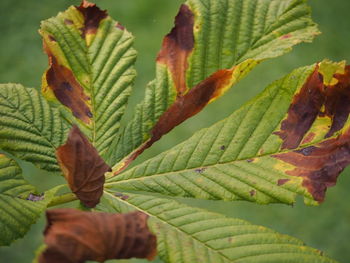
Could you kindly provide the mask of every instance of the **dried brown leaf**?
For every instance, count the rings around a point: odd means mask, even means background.
[[[101,262],[111,259],[146,258],[150,260],[154,258],[156,254],[156,238],[150,231],[147,225],[148,216],[140,212],[134,212],[126,214],[117,214],[93,212],[85,212],[73,209],[53,209],[46,212],[47,220],[47,225],[44,232],[47,248],[41,255],[39,259],[39,263],[81,263],[90,260]]]
[[[103,187],[105,180],[105,173],[110,170],[110,168],[99,155],[97,151],[77,126],[73,126],[70,132],[66,143],[58,148],[56,152],[57,158],[65,176],[71,189],[84,204],[89,207],[93,207],[97,205],[103,192]]]

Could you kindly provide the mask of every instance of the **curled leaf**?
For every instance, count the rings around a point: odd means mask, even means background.
[[[46,212],[47,220],[47,225],[44,232],[47,248],[41,255],[39,259],[39,263],[78,263],[90,260],[101,262],[111,259],[126,259],[134,257],[152,259],[156,254],[156,238],[149,230],[147,223],[148,216],[140,212],[134,212],[126,214],[119,214],[92,212],[85,212],[73,209],[53,209]]]
[[[103,187],[105,180],[105,173],[110,170],[110,168],[99,155],[97,151],[77,126],[73,126],[70,132],[66,143],[58,148],[56,152],[57,158],[65,176],[70,188],[85,205],[89,207],[93,207],[97,205],[103,192]]]

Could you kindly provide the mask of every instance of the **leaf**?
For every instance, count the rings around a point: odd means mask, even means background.
[[[133,36],[118,23],[108,16],[107,12],[101,10],[93,4],[84,0],[79,7],[72,6],[64,12],[59,14],[55,17],[42,22],[40,33],[43,38],[44,48],[49,58],[50,67],[45,73],[43,77],[42,89],[45,97],[64,105],[62,109],[64,115],[73,122],[77,120],[80,127],[101,154],[105,151],[118,131],[120,124],[120,120],[124,113],[135,75],[135,71],[133,67],[136,57],[136,51],[132,48]]]
[[[25,161],[31,162],[40,168],[48,171],[59,172],[60,169],[55,156],[55,151],[57,147],[64,143],[68,129],[67,124],[62,121],[56,108],[51,107],[38,93],[35,89],[28,88],[15,84],[0,84],[0,148]]]
[[[307,204],[316,204],[323,201],[327,188],[335,184],[339,173],[350,163],[349,126],[350,99],[349,95],[350,85],[350,68],[342,62],[332,69],[331,62],[325,61],[318,64],[297,69],[285,77],[271,84],[258,96],[239,109],[226,119],[196,133],[189,139],[181,144],[107,181],[106,187],[111,189],[128,190],[157,193],[167,195],[222,200],[246,200],[263,204],[272,203],[293,203],[297,194],[303,195]],[[323,82],[323,76],[333,76],[331,82],[326,77]]]
[[[87,260],[92,260],[100,262],[110,259],[125,259],[135,257],[152,259],[156,253],[156,238],[149,230],[147,224],[147,215],[140,212],[135,212],[127,214],[118,214],[91,212],[84,212],[74,209],[55,209],[53,210],[48,210],[46,215],[48,223],[44,232],[45,237],[46,249],[39,258],[40,263],[50,262],[73,263],[85,262]]]
[[[110,170],[110,168],[99,155],[97,151],[77,126],[74,125],[70,132],[66,143],[58,148],[56,153],[59,163],[71,190],[75,193],[79,200],[83,202],[88,207],[95,207],[99,202],[100,198],[103,193],[103,186],[105,182],[105,173]]]
[[[175,201],[154,196],[128,193],[123,193],[123,197],[127,194],[129,198],[122,198],[107,192],[104,196],[113,211],[123,212],[136,209],[150,215],[149,224],[153,232],[157,235],[158,253],[162,260],[167,263],[190,263],[194,262],[209,263],[227,263],[231,262],[244,263],[274,263],[287,262],[291,263],[322,262],[336,262],[326,257],[320,251],[306,246],[299,240],[289,236],[280,234],[265,227],[253,225],[243,220],[226,217],[220,214],[212,213],[202,209],[193,208]]]
[[[37,220],[46,207],[52,199],[57,189],[53,189],[43,194],[37,194],[35,188],[27,183],[22,176],[22,171],[16,162],[4,155],[0,153],[0,234],[0,246],[7,246],[15,240],[24,236],[30,228]]]
[[[181,8],[175,20],[175,26],[168,35],[164,38],[162,48],[157,57],[156,72],[156,78],[147,87],[144,101],[138,105],[133,118],[122,131],[121,135],[115,138],[108,152],[109,163],[119,162],[113,169],[115,174],[120,173],[133,160],[162,136],[187,119],[201,111],[206,105],[222,95],[256,66],[261,61],[281,55],[291,50],[292,46],[301,42],[309,42],[319,33],[316,26],[310,18],[310,11],[303,0],[286,1],[272,0],[188,0]]]

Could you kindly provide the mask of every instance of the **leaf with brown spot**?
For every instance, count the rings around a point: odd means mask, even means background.
[[[81,28],[82,34],[83,37],[86,38],[88,34],[96,34],[97,31],[101,20],[105,19],[108,15],[106,11],[105,10],[103,11],[96,6],[96,4],[91,3],[85,0],[83,0],[80,6],[76,7],[81,13],[83,15],[84,19],[84,27]]]
[[[49,55],[50,67],[46,74],[46,80],[48,85],[53,92],[55,96],[62,104],[70,109],[75,117],[81,120],[87,124],[91,124],[91,119],[93,115],[90,108],[90,97],[85,94],[83,88],[74,76],[71,70],[62,65],[59,65],[57,59],[47,51]]]
[[[175,26],[168,35],[164,38],[161,50],[158,55],[157,62],[167,65],[171,73],[178,96],[185,94],[188,90],[186,82],[186,74],[188,66],[188,58],[193,50],[194,46],[194,35],[193,31],[194,21],[194,15],[191,9],[187,5],[183,4],[180,8],[179,12],[175,19]]]
[[[69,123],[76,123],[86,135],[103,157],[113,138],[117,136],[121,119],[124,113],[135,77],[134,63],[136,59],[136,52],[133,48],[133,36],[125,29],[117,26],[118,22],[113,20],[105,11],[101,10],[94,4],[83,0],[80,6],[72,6],[54,17],[42,22],[40,32],[43,39],[44,49],[49,59],[49,68],[44,74],[42,80],[42,92],[47,99],[60,105],[60,112]]]
[[[245,0],[244,4],[234,1],[219,0],[213,3],[207,0],[189,0],[182,4],[175,20],[175,26],[165,37],[156,61],[156,77],[147,87],[144,101],[137,106],[133,119],[126,126],[118,138],[116,136],[107,154],[109,164],[119,162],[113,167],[114,174],[119,174],[124,169],[147,148],[166,133],[189,118],[198,113],[208,104],[221,96],[263,60],[281,55],[291,50],[292,45],[305,41],[311,41],[318,33],[316,25],[311,21],[308,9],[303,0],[297,0],[293,3],[285,4],[279,0],[261,1],[257,9],[255,0]],[[243,26],[250,20],[255,25],[263,24],[265,29],[272,28],[264,31],[259,25],[248,30]],[[262,21],[254,20],[263,17],[267,14],[276,18]],[[285,15],[294,19],[288,22],[284,19]],[[296,26],[289,26],[295,22]]]
[[[115,191],[129,191],[156,192],[163,195],[219,200],[245,200],[264,204],[271,203],[282,203],[293,204],[297,194],[303,196],[306,203],[316,205],[323,200],[327,188],[335,184],[338,176],[350,162],[350,133],[349,104],[350,88],[349,67],[339,63],[336,67],[325,65],[333,62],[325,61],[317,64],[297,69],[283,78],[272,83],[265,90],[226,119],[196,133],[189,139],[169,150],[106,181],[106,188]],[[181,110],[177,109],[166,118],[162,116],[158,132],[161,136],[173,122],[173,118],[178,119],[182,118]],[[199,89],[206,97],[205,102],[216,92],[215,86],[205,85]],[[326,85],[322,78],[326,75],[329,83],[332,75],[334,85]],[[197,86],[186,94],[183,98],[197,92]],[[199,101],[188,104],[189,109],[194,109]],[[209,95],[204,92],[208,87],[213,88]]]
[[[110,259],[146,258],[150,260],[154,258],[156,254],[156,238],[150,231],[147,225],[148,216],[140,212],[134,212],[126,214],[118,214],[91,212],[84,212],[73,209],[55,209],[46,211],[47,225],[44,233],[45,237],[46,249],[39,258],[39,263],[82,263],[88,260],[103,262]]]
[[[292,170],[285,171],[289,175],[303,178],[302,184],[311,194],[316,201],[323,202],[327,188],[335,185],[339,175],[350,163],[350,130],[348,129],[345,133],[340,135],[335,138],[329,139],[315,145],[304,148],[300,150],[296,150],[291,152],[273,155],[271,156],[296,167]],[[279,180],[277,185],[281,185],[280,180]]]
[[[71,190],[77,195],[78,199],[84,203],[88,207],[94,207],[98,204],[103,191],[103,187],[105,180],[105,173],[110,170],[110,168],[99,155],[97,151],[82,132],[81,132],[77,126],[73,126],[70,132],[66,143],[58,148],[56,152],[57,158]]]
[[[334,73],[334,78],[338,81],[333,85],[326,85],[324,82],[324,73],[319,71],[319,67],[323,64],[331,64],[326,60],[317,66],[299,92],[294,96],[293,101],[288,111],[287,117],[282,123],[281,130],[274,133],[280,136],[283,141],[282,149],[293,149],[299,146],[305,136],[304,142],[310,142],[315,136],[315,132],[307,133],[318,117],[325,117],[330,118],[331,126],[325,137],[330,137],[342,128],[347,120],[350,112],[350,66],[340,65],[336,68],[332,70]],[[339,69],[343,68],[343,74],[336,73]]]

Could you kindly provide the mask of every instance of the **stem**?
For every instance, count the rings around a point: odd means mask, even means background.
[[[54,197],[50,203],[49,203],[48,207],[51,207],[63,204],[77,200],[77,199],[76,195],[72,193],[67,193],[69,194],[66,194]]]

